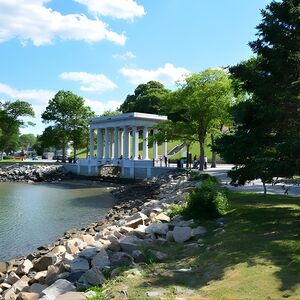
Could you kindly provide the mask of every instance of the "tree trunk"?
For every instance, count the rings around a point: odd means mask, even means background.
[[[201,139],[200,142],[200,163],[199,170],[202,171],[204,170],[204,158],[205,154],[204,149],[204,140]]]
[[[77,151],[76,147],[73,146],[74,153],[73,160],[75,164],[76,158],[76,149]]]
[[[0,161],[4,160],[3,159],[3,151],[1,151],[0,154]]]
[[[267,189],[266,186],[265,181],[262,181],[264,190],[264,195],[268,194],[267,193]]]
[[[66,146],[64,142],[62,149],[62,162],[66,162],[66,156],[65,154],[66,150]]]
[[[214,151],[212,151],[212,155],[211,168],[216,168],[216,152]],[[215,141],[215,139],[213,134],[211,134],[211,141],[212,147],[214,147]]]

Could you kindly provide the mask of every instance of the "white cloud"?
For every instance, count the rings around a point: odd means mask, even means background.
[[[86,16],[82,14],[71,14],[63,15],[59,12],[43,6],[52,0],[0,0],[0,42],[4,42],[17,37],[23,45],[31,40],[35,46],[39,46],[47,44],[52,44],[57,37],[63,40],[81,40],[87,42],[97,42],[103,40],[107,40],[121,45],[125,44],[126,38],[123,34],[119,34],[110,30],[107,24],[98,19],[90,19]]]
[[[174,65],[170,64],[165,64],[164,67],[161,67],[155,70],[151,70],[131,68],[123,68],[120,70],[121,74],[128,78],[130,83],[137,85],[141,83],[145,83],[152,80],[158,81],[166,85],[173,85],[177,81],[184,79],[190,73],[187,69],[179,67],[175,67]]]
[[[107,16],[113,17],[119,19],[127,19],[132,20],[136,17],[140,17],[146,14],[143,6],[139,5],[133,0],[74,0],[77,2],[87,6],[88,10],[93,13],[98,15]]]
[[[133,59],[136,57],[131,51],[128,51],[122,54],[114,54],[111,56],[115,59],[123,60],[125,61]]]
[[[75,81],[80,83],[80,90],[86,92],[90,92],[101,93],[107,91],[112,90],[117,88],[117,85],[104,75],[102,74],[92,74],[84,72],[62,72],[64,73],[60,74],[60,78],[67,80]]]
[[[105,102],[96,101],[98,100],[85,99],[85,103],[86,105],[91,107],[91,108],[97,115],[101,115],[104,112],[110,110],[114,111],[115,110],[123,103],[123,101],[111,100]]]
[[[21,90],[15,89],[8,85],[3,83],[0,83],[0,94],[3,94],[9,97],[10,99],[15,100],[19,100],[28,101],[32,104],[36,106],[46,105],[50,99],[54,97],[55,93],[56,92],[44,89],[27,89]]]

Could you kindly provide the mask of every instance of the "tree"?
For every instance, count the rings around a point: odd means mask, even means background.
[[[84,105],[84,99],[76,95],[69,91],[60,90],[50,101],[45,111],[42,115],[43,122],[53,124],[47,128],[43,134],[44,135],[49,138],[49,143],[57,147],[61,147],[63,154],[63,160],[65,160],[65,152],[68,142],[72,141],[74,150],[74,159],[76,155],[76,150],[81,147],[86,146],[88,125],[88,119],[94,116],[94,114],[89,107]],[[47,138],[43,138],[44,142]]]
[[[34,117],[34,112],[31,105],[27,102],[18,100],[14,101],[0,102],[0,156],[2,160],[4,150],[16,150],[18,144],[19,132],[20,128],[27,124],[21,117]]]
[[[22,134],[24,135],[20,135],[19,140],[19,145],[20,145],[22,149],[26,149],[33,146],[36,142],[37,139],[35,135],[33,134]]]
[[[166,106],[170,112],[171,121],[165,125],[168,139],[180,138],[182,140],[200,143],[200,169],[203,170],[204,166],[204,145],[207,134],[214,128],[220,127],[228,115],[228,109],[234,99],[231,81],[226,71],[222,69],[208,69],[200,73],[192,75],[186,78],[185,82],[181,84],[179,90],[174,92],[168,99]]]
[[[156,114],[162,114],[162,110],[161,110],[164,97],[171,92],[165,88],[164,85],[156,81],[150,81],[146,84],[140,84],[135,90],[133,95],[128,95],[125,100],[123,104],[121,105],[119,109],[122,113],[135,112],[147,113]]]
[[[264,184],[276,176],[291,176],[300,172],[300,42],[300,11],[299,0],[284,0],[280,2],[273,1],[262,12],[262,20],[258,27],[257,40],[249,44],[256,56],[229,69],[233,75],[237,88],[248,92],[249,98],[245,103],[239,103],[235,109],[234,120],[236,128],[218,141],[219,152],[225,159],[235,163],[238,167],[230,173],[232,180],[242,184],[247,180],[261,178]]]

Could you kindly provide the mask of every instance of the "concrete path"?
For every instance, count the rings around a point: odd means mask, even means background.
[[[261,181],[259,180],[252,181],[248,183],[243,186],[233,187],[235,186],[230,185],[230,179],[227,175],[227,172],[234,166],[227,164],[220,164],[215,168],[211,169],[209,164],[207,171],[206,169],[204,172],[217,177],[221,182],[223,184],[228,188],[233,191],[242,192],[248,192],[263,193],[263,186]],[[283,184],[282,183],[274,185],[267,183],[267,194],[273,194],[284,195],[285,190],[288,189],[288,196],[300,197],[300,185],[284,184],[284,190],[283,188]]]

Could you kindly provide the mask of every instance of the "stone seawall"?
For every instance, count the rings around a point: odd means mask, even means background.
[[[137,265],[145,262],[146,258],[143,249],[152,244],[182,243],[193,238],[198,238],[206,234],[206,230],[201,226],[196,226],[194,220],[184,221],[179,215],[170,220],[167,211],[172,203],[181,203],[187,194],[198,184],[194,181],[189,181],[187,176],[178,174],[172,174],[133,185],[123,186],[113,192],[118,202],[107,214],[104,219],[79,230],[69,230],[53,244],[39,248],[32,254],[0,264],[0,299],[10,300],[23,299],[41,299],[45,300],[66,299],[85,299],[89,294],[80,293],[75,290],[104,285],[106,279],[117,275],[120,266],[129,265]],[[167,254],[155,250],[152,255],[159,259],[164,259]]]

